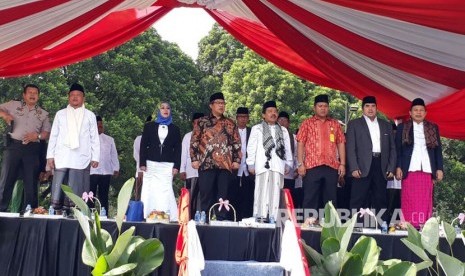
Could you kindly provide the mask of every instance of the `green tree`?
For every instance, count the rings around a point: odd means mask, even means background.
[[[208,76],[214,76],[222,79],[224,73],[228,72],[233,62],[237,59],[241,59],[245,51],[246,47],[238,41],[217,24],[215,24],[207,36],[202,39],[199,43],[199,53],[197,63],[198,68]]]

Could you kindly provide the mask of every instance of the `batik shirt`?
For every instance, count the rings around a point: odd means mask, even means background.
[[[200,162],[200,166],[199,170],[218,169],[224,169],[232,171],[232,163],[236,162],[240,164],[241,160],[241,142],[237,126],[234,121],[223,116],[219,118],[217,118],[211,114],[199,119],[193,130],[190,145],[190,154],[192,162],[198,161]]]
[[[297,141],[305,144],[305,157],[304,164],[306,169],[310,169],[322,165],[326,165],[332,168],[337,169],[340,163],[338,159],[338,152],[337,145],[341,143],[345,143],[345,137],[341,127],[338,121],[329,117],[325,121],[318,119],[315,115],[302,123],[296,138]]]

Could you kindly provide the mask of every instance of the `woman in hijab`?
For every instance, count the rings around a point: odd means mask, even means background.
[[[170,212],[170,221],[177,221],[178,211],[172,185],[174,175],[178,173],[180,167],[181,153],[181,137],[179,128],[172,123],[172,119],[171,108],[168,102],[162,102],[159,107],[156,120],[145,124],[141,139],[140,150],[140,168],[143,172],[143,184],[141,194],[141,200],[144,204],[144,217],[147,218],[152,210]]]

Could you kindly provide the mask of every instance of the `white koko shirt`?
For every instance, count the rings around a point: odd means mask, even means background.
[[[113,175],[115,171],[119,171],[120,167],[117,150],[116,149],[115,143],[113,138],[103,133],[99,135],[100,145],[100,160],[98,168],[91,168],[90,173],[92,175]]]
[[[67,113],[65,108],[57,112],[54,119],[49,140],[47,154],[47,159],[54,158],[55,168],[84,169],[88,167],[91,161],[99,162],[100,158],[100,144],[95,114],[85,108],[79,135],[79,148],[73,149],[65,145],[68,133],[67,118]]]

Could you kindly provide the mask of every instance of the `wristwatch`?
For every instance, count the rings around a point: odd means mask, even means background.
[[[38,135],[38,139],[40,142],[41,138],[41,133],[39,133]]]
[[[297,163],[297,168],[298,168],[303,165],[303,163],[299,163],[301,162]]]

